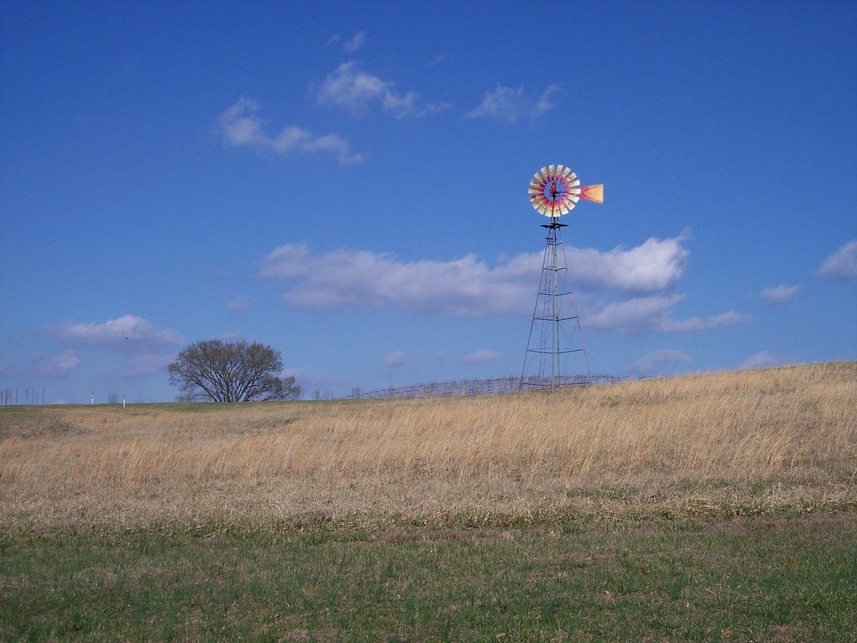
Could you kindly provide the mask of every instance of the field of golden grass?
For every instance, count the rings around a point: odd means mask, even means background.
[[[0,407],[0,529],[6,533],[51,528],[133,529],[164,525],[192,530],[196,525],[278,525],[295,527],[314,522],[363,525],[388,522],[411,524],[502,524],[512,522],[746,514],[857,509],[857,362],[848,362],[672,377],[557,391],[485,397],[241,404],[25,407]]]

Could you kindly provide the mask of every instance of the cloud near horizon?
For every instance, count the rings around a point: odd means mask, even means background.
[[[671,349],[658,349],[647,354],[627,367],[627,372],[633,375],[653,375],[662,373],[669,370],[673,367],[693,362],[691,356],[682,351]]]
[[[474,365],[492,364],[500,361],[503,356],[498,351],[485,349],[487,350],[478,350],[470,353],[461,358],[461,363],[473,366]]]
[[[271,151],[284,155],[296,155],[314,153],[330,153],[336,156],[341,165],[361,163],[365,158],[362,154],[353,154],[347,141],[334,133],[330,133],[322,136],[315,136],[308,130],[293,126],[285,127],[277,134],[273,136],[266,132],[262,120],[256,115],[260,108],[259,102],[249,98],[243,97],[219,116],[218,129],[225,142],[229,145],[250,147],[259,150]]]
[[[345,249],[319,254],[302,244],[287,244],[270,252],[262,261],[259,276],[285,281],[287,287],[281,298],[285,304],[302,308],[334,310],[349,307],[392,307],[428,315],[468,316],[521,315],[531,313],[544,253],[524,253],[490,264],[472,254],[448,261],[426,260],[403,262],[391,254]],[[670,292],[684,272],[689,252],[683,245],[686,234],[666,239],[651,238],[630,250],[618,247],[606,252],[590,249],[569,248],[568,253],[568,278],[579,298],[586,300],[597,293],[601,297],[597,303],[587,306],[586,325],[591,328],[629,332],[641,331],[670,332],[714,329],[748,321],[751,317],[731,311],[708,318],[673,319],[672,310],[686,296]]]
[[[617,302],[595,305],[586,317],[586,327],[602,330],[614,330],[622,333],[655,332],[662,333],[704,331],[722,328],[750,322],[753,318],[751,315],[730,311],[705,318],[696,316],[681,320],[673,319],[673,309],[677,304],[686,299],[686,295],[678,294],[656,294]]]
[[[69,350],[56,355],[45,355],[41,353],[33,355],[29,358],[26,370],[39,377],[52,378],[63,378],[72,372],[81,362],[80,358],[75,350]]]
[[[784,364],[789,363],[788,359],[781,356],[771,354],[766,351],[762,351],[739,363],[738,370],[744,370],[762,368],[767,368]]]

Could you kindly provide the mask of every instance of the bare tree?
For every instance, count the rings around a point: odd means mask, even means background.
[[[301,387],[295,383],[295,377],[280,377],[283,366],[280,352],[256,342],[250,344],[246,342],[226,343],[219,340],[198,341],[182,350],[168,368],[170,384],[179,388],[181,393],[178,399],[185,401],[203,400],[217,402],[237,402],[300,399]]]

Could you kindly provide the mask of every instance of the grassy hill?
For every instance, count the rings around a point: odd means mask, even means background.
[[[855,509],[857,497],[857,363],[832,363],[646,380],[551,392],[470,398],[205,405],[0,407],[0,529],[9,530],[74,526],[123,529],[150,524],[194,525],[208,523],[257,525],[317,522],[362,525],[393,523],[446,524],[496,524],[619,517],[727,515]]]

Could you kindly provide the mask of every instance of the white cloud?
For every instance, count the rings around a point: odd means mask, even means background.
[[[318,89],[317,99],[320,104],[345,110],[355,115],[360,115],[366,112],[371,104],[378,102],[384,111],[399,119],[421,117],[447,109],[451,106],[444,103],[422,104],[418,92],[410,91],[403,94],[395,90],[393,82],[383,80],[376,76],[357,69],[357,61],[350,61],[341,65],[325,79]]]
[[[523,110],[523,87],[513,88],[498,85],[494,90],[486,92],[482,103],[465,115],[472,118],[487,117],[511,123],[516,122]]]
[[[181,335],[175,331],[158,329],[148,320],[130,314],[103,323],[71,322],[50,329],[58,338],[68,343],[101,347],[117,350],[131,350],[144,347],[175,345],[183,342]]]
[[[672,288],[684,272],[689,252],[682,244],[688,236],[684,233],[676,237],[665,239],[650,238],[641,245],[629,250],[619,247],[607,252],[602,252],[595,249],[572,249],[566,253],[574,287],[585,290],[615,290],[634,293],[656,292]]]
[[[246,146],[258,149],[273,151],[282,155],[321,152],[329,152],[336,156],[340,164],[354,164],[364,160],[363,155],[353,154],[347,141],[332,133],[317,138],[310,131],[297,127],[285,127],[275,136],[271,136],[265,131],[262,121],[257,115],[260,105],[257,101],[244,97],[227,109],[218,119],[219,130],[225,142],[233,146]]]
[[[684,299],[685,295],[672,294],[668,295],[658,295],[635,298],[625,301],[609,302],[600,306],[586,316],[586,323],[587,327],[603,330],[618,330],[622,331],[645,330],[651,331],[657,330],[674,306]]]
[[[465,356],[461,359],[461,362],[468,365],[476,365],[496,363],[502,359],[502,354],[493,350],[477,350]]]
[[[739,364],[738,369],[742,370],[747,369],[766,368],[781,365],[788,362],[785,358],[771,354],[765,351],[762,351],[743,361]]]
[[[783,284],[774,287],[765,289],[759,294],[773,306],[782,305],[792,300],[802,288],[801,284],[790,286]]]
[[[341,65],[325,79],[319,88],[317,95],[318,103],[346,109],[356,112],[364,110],[371,101],[382,98],[390,85],[378,77],[357,70],[355,61],[351,61]]]
[[[472,254],[448,261],[423,260],[405,263],[388,254],[351,250],[341,250],[321,255],[312,253],[306,246],[289,244],[273,250],[263,261],[261,275],[292,282],[283,299],[291,305],[310,308],[339,308],[347,306],[392,306],[430,314],[473,316],[503,314],[520,314],[531,310],[544,253],[524,253],[491,265]],[[569,281],[577,292],[655,293],[671,288],[682,275],[689,252],[682,246],[685,235],[670,239],[650,239],[639,246],[627,250],[619,248],[604,252],[593,249],[570,249],[568,253]]]
[[[61,378],[67,376],[79,365],[81,361],[75,350],[69,350],[57,355],[44,355],[40,353],[32,356],[29,360],[29,370],[37,376],[51,378]]]
[[[521,119],[528,119],[532,122],[554,107],[550,99],[552,95],[560,90],[558,86],[552,84],[547,86],[538,99],[534,101],[525,95],[523,87],[514,88],[500,85],[484,94],[483,102],[464,116],[470,118],[488,118],[509,123],[514,123]]]
[[[249,307],[251,302],[245,296],[240,296],[228,302],[226,306],[228,311],[238,311],[243,310]]]
[[[282,301],[291,306],[316,309],[337,309],[347,307],[392,307],[430,315],[476,316],[529,314],[532,309],[542,265],[542,253],[522,254],[490,264],[471,254],[448,261],[426,260],[403,262],[392,255],[368,251],[342,250],[317,255],[304,245],[288,244],[274,250],[264,258],[260,271],[262,277],[281,279],[287,284]],[[672,310],[687,296],[669,292],[683,273],[689,252],[682,245],[685,235],[663,240],[651,239],[632,249],[616,248],[606,252],[590,249],[569,249],[568,282],[578,296],[578,305],[592,294],[601,293],[601,300],[589,308],[584,316],[586,327],[624,332],[673,332],[710,330],[750,321],[750,316],[732,311],[704,318],[675,319]]]
[[[857,239],[854,239],[840,248],[825,260],[819,269],[816,274],[820,276],[829,277],[837,279],[848,279],[857,276]]]
[[[692,358],[685,352],[673,349],[660,349],[647,354],[629,366],[627,370],[630,373],[636,375],[649,375],[661,373],[670,367],[691,362]]]
[[[667,315],[662,316],[654,323],[653,330],[661,332],[701,331],[724,328],[741,324],[750,323],[754,319],[752,315],[731,311],[704,318],[696,316],[682,320],[675,320]]]
[[[686,299],[686,295],[676,294],[657,294],[628,300],[603,304],[586,316],[586,325],[591,328],[603,330],[616,330],[624,333],[645,332],[657,332],[664,333],[712,330],[749,322],[753,316],[731,311],[705,318],[697,316],[681,320],[673,319],[672,309],[680,302]]]
[[[305,308],[339,308],[349,306],[391,306],[429,314],[472,316],[521,312],[523,303],[531,298],[534,289],[533,276],[538,274],[538,265],[523,279],[507,267],[492,268],[472,255],[445,262],[425,260],[408,263],[401,262],[391,255],[365,251],[343,250],[315,256],[305,246],[287,245],[272,251],[263,261],[262,276],[297,281],[283,296],[285,303]]]

